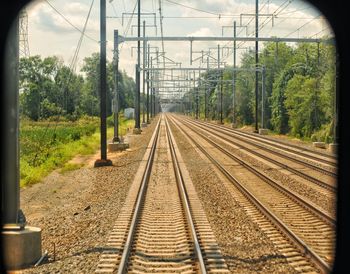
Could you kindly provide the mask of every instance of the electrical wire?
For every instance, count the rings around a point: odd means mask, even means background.
[[[47,0],[45,0],[50,7],[57,13],[70,25],[75,29],[81,33],[83,33],[83,31],[70,22],[62,13],[58,10]],[[95,42],[99,43],[99,41],[93,38],[86,34],[83,35],[85,36],[91,40]]]
[[[123,36],[126,37],[127,37],[127,35],[131,25],[131,21],[132,21],[134,14],[135,16],[135,11],[137,6],[138,0],[136,0],[135,3],[133,11],[131,17],[130,17],[125,30],[124,31]],[[119,53],[121,54],[124,43],[123,42],[120,48]]]
[[[301,26],[287,35],[283,37],[285,38],[291,35],[292,34],[293,34],[298,31],[302,28],[309,24],[317,18],[317,17],[314,18],[305,23]]]
[[[177,5],[190,9],[205,13],[214,15],[218,16],[222,16],[220,14],[207,11],[199,9],[189,6],[179,3],[169,0],[164,0],[167,2],[171,3],[175,5]]]
[[[162,14],[161,4],[161,0],[159,0],[159,6],[160,22],[161,33],[162,45],[162,52],[165,53],[164,46],[163,31],[163,21],[162,23],[163,19]],[[164,55],[166,54],[163,54],[163,66],[165,69],[165,57]],[[164,71],[163,72],[164,74]]]

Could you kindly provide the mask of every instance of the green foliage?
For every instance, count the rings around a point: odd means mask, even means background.
[[[259,56],[259,67],[265,66],[265,98],[264,111],[266,126],[273,132],[291,135],[300,138],[324,139],[328,142],[331,138],[333,132],[328,130],[333,120],[335,85],[335,50],[333,45],[310,43],[302,43],[292,46],[282,42],[269,42],[264,44]],[[250,125],[255,122],[255,70],[255,50],[244,53],[241,59],[239,70],[234,73],[231,67],[224,68],[223,80],[233,80],[233,74],[236,74],[235,93],[235,117],[237,126]],[[207,72],[201,74],[201,81],[214,80],[214,82],[208,82],[198,87],[206,92],[208,99],[208,110],[210,119],[219,119],[220,83],[220,72],[216,69],[212,69]],[[233,110],[232,83],[223,84],[223,113],[224,119],[232,119]],[[184,107],[186,111],[194,114],[195,91],[192,89],[183,96]],[[261,71],[258,71],[258,106],[257,121],[261,122],[262,81]],[[201,111],[204,112],[204,94],[201,98]]]
[[[35,121],[42,119],[47,119],[53,116],[64,116],[73,122],[83,115],[95,116],[99,115],[99,54],[94,52],[91,56],[84,58],[84,63],[81,70],[84,76],[78,74],[71,70],[57,57],[48,57],[43,59],[38,55],[25,58],[21,58],[19,66],[20,80],[20,108],[21,114],[26,116]],[[134,80],[123,72],[118,71],[118,81],[119,103],[120,109],[133,106],[135,87]],[[112,114],[111,104],[115,88],[115,84],[112,63],[107,62],[107,115]]]
[[[94,153],[98,139],[95,132],[98,127],[98,118],[85,118],[73,123],[65,121],[48,123],[47,121],[35,122],[23,120],[20,127],[20,163],[21,185],[31,184],[37,182],[50,171],[61,166],[70,159],[77,153],[84,154]]]

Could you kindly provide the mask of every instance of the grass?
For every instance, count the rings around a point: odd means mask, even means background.
[[[44,177],[57,168],[61,168],[60,172],[63,173],[80,168],[83,165],[68,163],[75,155],[93,155],[100,146],[99,118],[86,118],[75,122],[47,122],[43,121],[39,122],[23,121],[20,128],[20,187],[40,182]],[[125,119],[121,117],[119,130],[121,135],[125,135],[128,128],[133,127],[134,121]],[[113,137],[113,127],[107,128],[107,138],[110,139]]]
[[[65,163],[63,167],[61,168],[59,172],[62,174],[64,174],[70,171],[76,170],[80,168],[85,165],[83,163],[77,164],[79,163]]]

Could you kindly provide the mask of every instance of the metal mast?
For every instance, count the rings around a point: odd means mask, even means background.
[[[19,17],[19,52],[20,58],[23,57],[29,57],[30,55],[28,39],[28,15],[24,7],[20,12]]]

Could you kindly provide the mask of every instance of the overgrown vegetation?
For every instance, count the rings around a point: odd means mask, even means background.
[[[98,117],[86,117],[74,122],[64,120],[56,121],[45,121],[35,122],[28,120],[22,120],[20,128],[20,166],[21,186],[37,183],[54,169],[62,168],[61,172],[66,172],[81,167],[81,165],[68,163],[75,155],[87,155],[95,153],[100,144],[99,121]],[[121,115],[120,124],[120,134],[125,135],[127,129],[133,127],[134,121],[125,119]],[[107,131],[107,136],[110,140],[113,135],[113,128],[109,127]]]
[[[332,44],[300,43],[293,47],[282,42],[277,43],[271,42],[264,44],[263,50],[259,54],[259,67],[265,66],[265,126],[276,133],[289,135],[299,138],[317,141],[333,142],[332,128],[333,130],[335,87],[335,50]],[[245,52],[241,60],[240,71],[236,72],[235,118],[237,126],[252,125],[255,120],[255,72],[251,70],[255,65],[255,51]],[[220,85],[216,82],[210,82],[209,86],[199,85],[200,95],[200,110],[202,118],[204,114],[204,90],[207,90],[209,118],[219,120],[220,110]],[[230,81],[223,84],[223,119],[232,122],[233,111],[232,102],[232,85],[233,73],[232,68],[228,67],[223,72],[222,79]],[[186,110],[195,113],[195,94],[193,90],[185,95],[184,101],[193,103],[185,103]],[[219,80],[220,74],[217,70],[213,69],[201,75],[202,80]],[[261,111],[262,89],[261,72],[259,72],[258,122],[261,123]]]
[[[85,155],[94,153],[100,146],[99,120],[99,94],[98,90],[99,82],[99,54],[95,53],[85,59],[81,70],[82,74],[77,74],[68,67],[56,56],[42,58],[38,55],[20,59],[19,68],[20,82],[20,166],[21,186],[36,183],[56,168],[61,168],[61,173],[81,167],[79,164],[74,164],[67,162],[78,154]],[[127,107],[133,107],[135,86],[135,81],[124,72],[118,71],[118,81],[119,105],[121,110]],[[115,83],[113,74],[112,63],[107,62],[107,116],[112,115],[111,104],[114,92]],[[134,121],[124,119],[121,115],[119,132],[123,136]],[[113,129],[108,127],[107,135],[110,139],[113,134]],[[108,124],[113,127],[113,122]],[[112,120],[111,116],[108,120]]]

